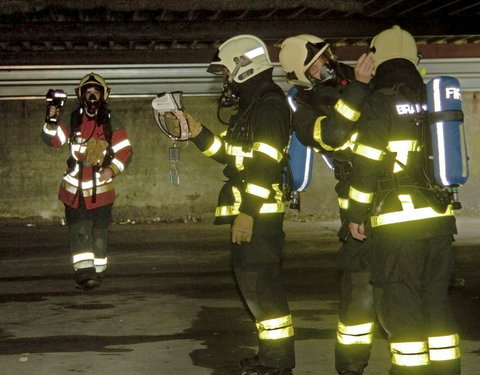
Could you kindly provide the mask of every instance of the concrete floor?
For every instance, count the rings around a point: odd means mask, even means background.
[[[60,225],[4,223],[0,227],[0,375],[103,375],[204,374],[221,375],[238,374],[238,360],[254,354],[256,338],[252,324],[237,295],[229,265],[229,255],[227,250],[228,228],[204,223],[113,225],[111,229],[109,267],[107,277],[101,288],[89,293],[77,290],[72,280],[66,228]],[[336,223],[287,221],[285,227],[287,238],[285,249],[285,275],[296,332],[297,375],[318,374],[335,374],[333,356],[337,310],[337,286],[335,280],[335,258],[338,245],[335,234]],[[451,296],[462,337],[463,375],[480,374],[480,272],[480,245],[479,220],[466,219],[459,222],[460,233],[457,237],[457,276],[466,279],[466,285],[452,290]],[[389,361],[386,343],[381,333],[377,331],[370,363],[365,375],[388,374]]]

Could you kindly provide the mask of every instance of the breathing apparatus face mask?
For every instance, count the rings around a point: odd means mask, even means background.
[[[104,101],[103,98],[103,90],[96,86],[91,86],[86,88],[85,88],[83,96],[83,104],[88,115],[92,116],[96,114]]]
[[[224,107],[236,107],[239,101],[239,97],[238,93],[239,89],[238,84],[225,73],[223,77],[223,83],[222,90],[221,94],[219,98],[219,106]]]
[[[337,65],[335,61],[329,58],[324,56],[323,58],[326,60],[322,67],[313,75],[307,70],[306,75],[307,79],[313,84],[322,83],[333,81],[336,77],[336,71]]]

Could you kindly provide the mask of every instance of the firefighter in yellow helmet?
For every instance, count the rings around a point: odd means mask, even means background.
[[[350,204],[347,215],[352,236],[360,241],[371,238],[373,251],[372,280],[378,319],[387,333],[391,352],[391,375],[423,374],[448,375],[460,375],[460,362],[459,339],[449,304],[448,287],[453,264],[452,241],[456,229],[455,220],[449,196],[431,185],[423,167],[423,145],[419,130],[422,125],[422,113],[426,103],[426,87],[417,69],[419,58],[415,41],[412,35],[398,26],[393,26],[374,37],[371,43],[374,54],[375,75],[372,80],[373,90],[366,102],[355,145],[350,193]],[[413,110],[407,111],[399,110],[405,105]],[[372,227],[370,232],[364,231],[367,224]]]
[[[295,365],[293,324],[283,284],[281,266],[282,252],[284,241],[283,223],[285,207],[282,197],[282,171],[285,159],[284,151],[289,140],[290,116],[287,100],[281,88],[272,81],[273,67],[265,43],[254,35],[238,35],[224,42],[218,49],[217,54],[207,70],[223,78],[223,90],[219,99],[219,110],[224,107],[234,107],[236,111],[227,122],[219,114],[219,120],[229,126],[223,134],[216,135],[189,114],[185,113],[190,129],[192,140],[203,154],[224,165],[224,174],[227,179],[220,192],[215,217],[215,224],[229,224],[231,228],[231,252],[233,268],[240,293],[254,319],[258,334],[258,352],[256,356],[241,360],[242,375],[290,375]]]
[[[369,92],[369,83],[373,66],[372,53],[365,53],[358,59],[355,68],[337,61],[327,42],[317,36],[306,34],[301,34],[286,39],[282,42],[279,57],[280,63],[286,74],[287,81],[293,85],[297,92],[294,98],[293,126],[297,135],[301,142],[328,157],[338,181],[335,187],[337,193],[341,220],[343,224],[338,236],[342,243],[338,256],[338,260],[340,292],[339,317],[337,325],[337,339],[335,347],[335,366],[338,374],[345,375],[361,374],[368,363],[372,341],[375,316],[372,287],[369,282],[369,265],[370,241],[359,242],[348,235],[348,224],[345,220],[345,212],[348,207],[348,196],[352,157],[351,146],[363,108],[363,103]]]
[[[75,90],[79,101],[79,106],[71,115],[68,126],[61,118],[61,107],[50,101],[48,102],[46,121],[42,129],[42,139],[49,146],[56,147],[69,146],[70,156],[67,162],[67,168],[60,185],[59,198],[64,204],[66,221],[69,229],[73,268],[75,272],[75,280],[79,287],[86,290],[98,287],[101,283],[107,267],[107,229],[112,219],[112,208],[116,195],[113,185],[113,180],[122,173],[131,160],[131,146],[125,130],[117,120],[111,118],[111,114],[106,105],[110,90],[102,76],[93,72],[84,76]]]

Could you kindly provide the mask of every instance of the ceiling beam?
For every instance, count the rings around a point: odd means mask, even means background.
[[[158,50],[112,50],[108,49],[78,50],[53,50],[12,52],[0,50],[0,60],[3,65],[67,65],[78,64],[82,65],[97,64],[181,64],[204,63],[210,62],[216,51],[212,46],[208,48],[187,48],[183,49],[169,48]],[[480,45],[473,43],[455,45],[451,44],[439,44],[419,45],[419,50],[424,59],[443,58],[480,58]],[[339,59],[345,61],[356,60],[365,50],[366,46],[342,46],[334,48]],[[278,48],[270,45],[269,50],[272,61],[278,61]]]
[[[326,39],[354,38],[371,38],[379,32],[397,23],[416,37],[435,36],[457,36],[480,35],[480,24],[477,17],[457,17],[448,18],[436,17],[419,19],[410,17],[398,18],[367,18],[351,20],[326,20],[272,19],[195,21],[164,22],[118,23],[85,24],[57,23],[24,23],[13,25],[0,25],[0,38],[2,42],[19,42],[70,41],[74,42],[89,41],[96,41],[100,42],[114,40],[123,41],[146,41],[154,39],[158,41],[183,40],[197,40],[201,41],[224,40],[240,33],[248,33],[256,35],[267,40],[275,40],[302,33],[310,33]]]

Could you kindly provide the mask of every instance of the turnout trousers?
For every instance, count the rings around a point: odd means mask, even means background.
[[[370,268],[371,240],[359,241],[348,236],[342,245],[338,255],[339,285],[339,316],[337,328],[337,340],[335,346],[335,366],[338,373],[349,371],[362,374],[364,369],[368,364],[372,345],[375,314],[373,288],[370,282]]]
[[[294,368],[295,364],[293,326],[283,282],[281,265],[284,240],[283,223],[284,213],[260,215],[254,219],[253,233],[251,242],[239,245],[231,243],[232,264],[237,283],[241,296],[254,319],[257,328],[259,348],[258,353],[258,364],[265,367],[282,368]]]
[[[372,278],[378,319],[387,333],[391,354],[392,363],[390,375],[426,374],[431,375],[460,375],[460,361],[459,338],[449,302],[448,288],[453,266],[452,235],[448,235],[422,239],[409,239],[404,237],[381,234],[374,237],[374,263],[372,267]]]
[[[75,273],[76,282],[81,283],[85,280],[94,279],[102,276],[106,269],[107,265],[107,251],[108,227],[112,221],[112,204],[91,210],[87,210],[83,203],[83,199],[79,199],[81,203],[78,209],[73,209],[65,204],[65,215],[67,224],[69,229],[70,245],[72,256],[72,263]]]

